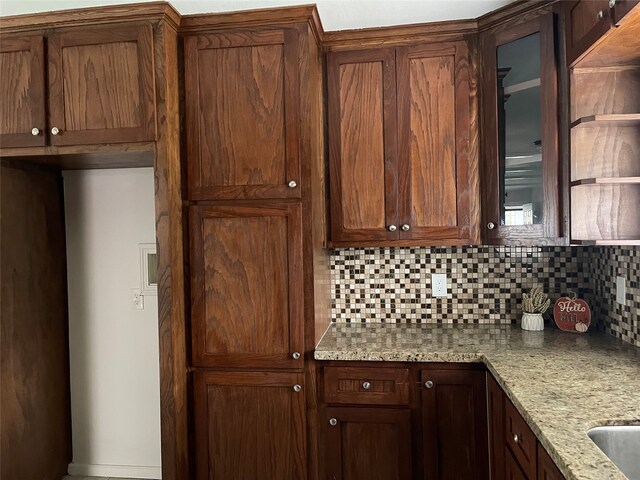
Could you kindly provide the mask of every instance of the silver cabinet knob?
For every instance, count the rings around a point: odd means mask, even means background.
[[[609,8],[613,9],[616,5],[616,0],[609,0]]]
[[[329,420],[329,424],[332,426],[336,426],[338,422],[336,418],[332,418],[330,419]]]
[[[597,17],[598,19],[602,19],[604,17],[604,13],[601,9],[599,12],[598,10]]]
[[[433,388],[433,382],[429,380],[425,382],[425,387],[429,389]]]
[[[518,434],[514,434],[513,439],[516,444],[518,444],[520,442],[520,438]]]
[[[60,132],[60,130],[56,127],[52,127],[51,132],[52,136],[53,134],[54,136],[59,134]]]
[[[297,360],[301,358],[301,354],[298,352],[293,352],[292,355],[291,355],[294,360]]]
[[[292,189],[297,187],[297,182],[293,180],[292,180],[288,182],[288,187]]]
[[[403,224],[401,227],[402,230],[405,231],[405,232],[410,230],[410,226],[407,224]]]
[[[34,136],[38,136],[40,134],[40,130],[38,128],[34,127],[33,129],[32,127],[31,134]]]
[[[302,390],[302,386],[298,384],[294,385],[293,388],[294,392],[300,392]]]
[[[496,226],[494,222],[490,222],[487,224],[487,228],[491,230],[495,228],[495,226]]]
[[[395,232],[397,229],[396,225],[391,224],[391,225],[388,226],[388,230],[391,232]]]
[[[371,383],[367,381],[366,381],[362,383],[362,388],[366,390],[369,390],[371,387]]]

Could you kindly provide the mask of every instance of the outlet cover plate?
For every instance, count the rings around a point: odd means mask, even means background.
[[[435,297],[446,297],[448,292],[447,283],[447,275],[440,273],[433,273],[431,277],[432,289],[432,295]]]
[[[616,302],[622,305],[625,305],[626,301],[626,281],[625,277],[617,276],[616,279]]]

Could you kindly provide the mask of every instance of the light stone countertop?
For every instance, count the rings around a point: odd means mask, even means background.
[[[543,332],[526,332],[516,326],[494,325],[450,325],[387,323],[342,323],[332,325],[317,346],[314,357],[319,360],[426,362],[484,362],[558,467],[568,480],[617,480],[626,478],[589,438],[585,432],[592,427],[604,425],[640,424],[640,349],[603,333],[574,334],[548,328]]]

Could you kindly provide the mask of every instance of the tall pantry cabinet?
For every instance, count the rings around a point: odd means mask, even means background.
[[[311,6],[280,10],[183,18],[187,180],[190,292],[190,358],[193,392],[194,470],[196,479],[278,478],[283,479],[315,478],[315,374],[311,351],[329,322],[328,263],[323,245],[325,222],[324,160],[322,142],[322,79],[317,12]]]

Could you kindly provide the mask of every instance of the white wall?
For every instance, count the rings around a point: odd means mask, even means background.
[[[69,474],[153,478],[160,478],[160,431],[157,296],[144,297],[144,310],[132,309],[131,289],[140,287],[139,243],[155,243],[153,169],[147,168],[64,172],[68,278],[71,398],[72,419],[73,462],[69,467]]]

